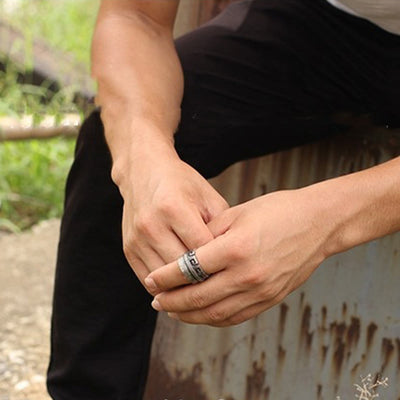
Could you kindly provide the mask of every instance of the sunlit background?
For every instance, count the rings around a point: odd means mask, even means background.
[[[40,220],[60,216],[62,208],[63,190],[66,174],[71,163],[74,144],[74,133],[68,138],[57,127],[64,124],[77,125],[90,106],[89,59],[91,38],[99,0],[0,0],[0,203],[0,231],[19,231],[30,227]],[[49,135],[57,135],[52,139],[14,140],[18,137]]]
[[[85,114],[90,111],[93,85],[89,77],[89,55],[90,43],[99,0],[0,0],[0,400],[49,400],[44,382],[49,358],[51,299],[59,222],[63,206],[65,180],[72,160],[77,130]]]

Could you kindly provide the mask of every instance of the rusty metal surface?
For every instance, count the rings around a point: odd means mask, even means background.
[[[335,400],[338,394],[342,400],[354,399],[354,384],[369,373],[388,376],[390,384],[383,397],[388,400],[400,400],[400,292],[398,288],[400,280],[400,234],[395,234],[356,248],[327,260],[313,275],[306,284],[290,295],[284,302],[254,319],[236,327],[223,329],[185,325],[160,314],[153,344],[151,364],[145,400]],[[256,196],[279,189],[295,188],[374,165],[400,154],[400,132],[381,128],[371,128],[368,118],[353,122],[355,129],[344,136],[234,165],[219,177],[212,180],[213,185],[222,192],[231,204],[239,203]],[[203,22],[220,10],[226,1],[203,0],[203,3],[196,2],[180,14],[183,19],[188,12],[192,21]],[[345,115],[340,121],[346,123]]]
[[[395,234],[356,248],[327,260],[305,285],[289,296],[283,303],[254,319],[237,327],[221,329],[186,325],[169,319],[162,315],[159,319],[153,348],[147,400],[264,400],[268,399],[281,400],[335,400],[338,394],[342,400],[354,398],[354,386],[360,375],[379,373],[388,377],[390,384],[383,397],[392,400],[400,399],[400,293],[398,289],[400,280],[400,234]],[[388,130],[376,130],[367,136],[358,134],[318,143],[234,165],[212,183],[229,198],[231,203],[236,203],[261,194],[279,189],[300,187],[317,181],[368,167],[400,154],[400,133]]]

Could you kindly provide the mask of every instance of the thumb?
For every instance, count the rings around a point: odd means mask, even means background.
[[[233,208],[228,208],[223,211],[219,214],[207,224],[207,227],[210,232],[213,236],[213,237],[217,237],[227,232],[231,226],[234,218],[233,214],[234,214]]]

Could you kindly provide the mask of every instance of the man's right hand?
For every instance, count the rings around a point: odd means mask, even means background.
[[[124,199],[123,220],[122,226],[123,234],[124,252],[132,268],[142,282],[151,271],[176,259],[189,249],[193,249],[201,246],[212,240],[213,236],[207,227],[207,223],[229,206],[223,198],[198,172],[178,158],[173,149],[153,150],[147,152],[145,144],[129,168],[130,172],[124,176],[124,181],[119,186]]]
[[[183,73],[173,40],[172,31],[179,0],[148,1],[144,0],[102,0],[92,46],[92,73],[98,83],[97,103],[101,106],[101,116],[105,130],[105,134],[113,160],[113,180],[118,186],[124,200],[123,221],[124,251],[130,264],[142,282],[150,271],[174,260],[187,250],[201,246],[213,238],[206,224],[227,207],[225,200],[192,168],[180,160],[173,146],[173,135],[177,128],[180,118],[180,109],[183,93]]]

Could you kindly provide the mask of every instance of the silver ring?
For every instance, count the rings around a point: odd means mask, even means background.
[[[202,282],[211,276],[205,272],[201,266],[197,258],[194,250],[190,250],[182,255],[178,260],[178,264],[181,271],[187,280],[192,283],[197,283]]]
[[[187,280],[191,283],[197,283],[197,281],[194,277],[190,272],[186,266],[183,255],[178,260],[178,265],[181,271]]]

